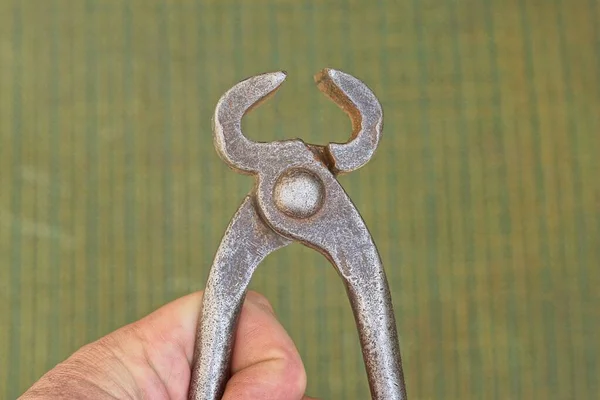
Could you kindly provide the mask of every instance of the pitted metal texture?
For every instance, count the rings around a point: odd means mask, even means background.
[[[353,130],[348,143],[331,143],[326,146],[309,145],[298,139],[266,143],[250,141],[241,131],[241,119],[247,112],[274,93],[287,77],[283,72],[266,73],[244,80],[225,93],[217,105],[213,122],[215,148],[225,162],[235,170],[255,176],[255,187],[239,208],[225,234],[216,256],[208,278],[198,330],[189,395],[190,399],[216,400],[222,397],[228,379],[236,324],[252,274],[266,255],[296,240],[322,253],[336,268],[345,285],[356,322],[371,391],[372,398],[379,400],[406,400],[406,394],[392,302],[386,277],[379,254],[368,230],[356,208],[335,177],[361,167],[372,157],[381,139],[383,114],[378,100],[369,88],[359,80],[341,71],[326,69],[315,76],[318,88],[339,105],[351,118]]]

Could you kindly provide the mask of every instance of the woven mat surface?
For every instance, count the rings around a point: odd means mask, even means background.
[[[237,81],[261,72],[287,69],[288,80],[277,96],[244,119],[248,137],[265,141],[297,137],[319,144],[345,140],[350,131],[349,119],[315,88],[312,75],[325,67],[339,68],[364,80],[380,98],[385,112],[384,136],[376,156],[362,169],[340,179],[360,210],[379,247],[393,292],[409,393],[412,399],[600,399],[600,2],[596,0],[444,0],[318,1],[1,0],[0,5],[0,398],[14,399],[46,371],[79,347],[181,295],[203,288],[213,256],[227,223],[253,182],[229,170],[213,150],[210,118],[219,96]],[[258,270],[251,286],[269,297],[304,358],[309,378],[309,393],[328,399],[368,399],[367,383],[352,315],[341,281],[323,257],[297,244],[271,255]]]

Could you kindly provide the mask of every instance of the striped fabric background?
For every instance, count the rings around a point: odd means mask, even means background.
[[[254,139],[269,140],[299,137],[318,144],[345,140],[351,128],[347,117],[315,89],[311,76],[323,67],[339,68],[364,80],[379,96],[385,111],[384,136],[376,156],[362,169],[340,179],[362,213],[380,249],[394,295],[409,394],[414,399],[600,399],[600,2],[596,0],[384,0],[377,1],[227,0],[1,0],[0,5],[0,398],[14,399],[47,370],[81,346],[181,295],[203,287],[213,256],[228,221],[251,186],[251,179],[230,171],[213,150],[209,118],[220,95],[240,79],[265,71],[287,69],[289,79],[277,96],[245,119],[246,134]],[[323,257],[297,244],[269,257],[255,276],[252,287],[267,295],[298,346],[309,372],[309,393],[328,399],[367,399],[368,389],[352,315],[341,282]]]

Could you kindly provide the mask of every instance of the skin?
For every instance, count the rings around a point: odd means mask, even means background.
[[[187,399],[195,335],[202,299],[202,292],[197,292],[173,301],[147,316],[81,348],[66,360],[47,373],[22,396],[20,400],[55,399]],[[273,400],[306,400],[313,399],[304,395],[306,387],[306,373],[301,359],[293,342],[277,319],[271,306],[265,297],[255,292],[249,292],[240,316],[232,360],[232,376],[227,385],[223,400],[244,400],[248,399]]]

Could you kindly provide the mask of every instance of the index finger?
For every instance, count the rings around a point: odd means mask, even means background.
[[[306,386],[306,373],[300,356],[292,340],[277,319],[270,304],[265,297],[255,292],[248,292],[239,318],[231,363],[231,377],[227,384],[223,400],[259,399],[264,400],[289,400],[302,399]],[[174,301],[158,310],[136,323],[138,332],[157,345],[150,353],[153,359],[156,372],[169,383],[174,383],[171,362],[165,362],[173,357],[173,347],[166,342],[176,342],[178,347],[183,349],[189,367],[192,362],[198,319],[201,308],[202,296],[199,292]],[[182,393],[174,388],[170,388],[169,393]]]

